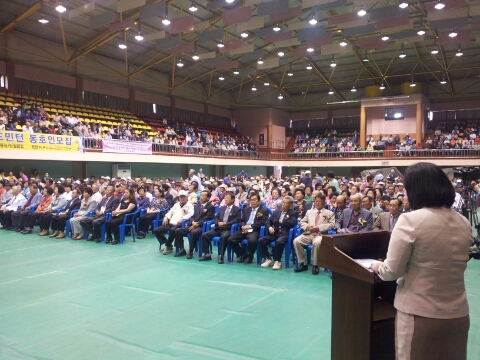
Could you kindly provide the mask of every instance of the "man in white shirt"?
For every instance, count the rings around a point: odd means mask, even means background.
[[[93,194],[92,195],[92,199],[98,203],[100,203],[102,199],[102,195],[99,191],[99,187],[98,184],[93,184],[92,187]]]
[[[11,215],[6,213],[18,211],[18,208],[24,206],[28,200],[21,194],[21,186],[12,186],[12,194],[13,196],[7,204],[2,206],[0,213],[0,223],[3,225],[2,229],[9,230],[12,228]]]
[[[165,216],[161,226],[154,229],[154,233],[161,246],[165,244],[162,254],[167,255],[173,251],[174,234],[176,229],[181,226],[183,220],[189,220],[194,214],[194,206],[188,202],[188,193],[184,190],[180,190],[178,196],[179,200],[168,212]],[[169,231],[168,239],[164,236]]]

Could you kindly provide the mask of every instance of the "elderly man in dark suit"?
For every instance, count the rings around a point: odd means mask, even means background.
[[[240,225],[241,229],[237,231],[228,238],[228,242],[238,258],[237,263],[252,263],[254,255],[256,251],[261,227],[264,226],[269,216],[268,208],[260,204],[261,200],[260,195],[256,194],[250,195],[250,206],[244,209],[242,218],[240,221]],[[243,239],[247,238],[248,244],[248,248],[247,253],[240,244]]]
[[[346,208],[343,212],[339,219],[335,222],[335,228],[339,232],[345,233],[354,232],[361,232],[368,231],[372,230],[373,224],[373,219],[372,212],[367,210],[360,207],[361,203],[361,194],[353,194],[350,199],[350,208]]]
[[[202,234],[202,250],[204,255],[198,259],[201,261],[205,261],[212,260],[210,249],[211,239],[216,236],[220,236],[220,248],[218,261],[219,265],[224,263],[224,256],[228,239],[230,235],[231,228],[234,223],[240,222],[241,218],[241,212],[240,208],[234,205],[235,197],[231,194],[225,194],[225,206],[220,207],[219,211],[214,219],[215,225],[214,229],[212,229]]]
[[[373,230],[384,230],[392,232],[401,214],[402,210],[403,203],[400,199],[396,198],[390,200],[389,207],[390,211],[386,212],[380,213],[374,223]]]
[[[59,214],[52,217],[51,226],[51,230],[54,231],[52,235],[48,236],[51,238],[55,238],[59,239],[67,237],[64,232],[65,231],[66,223],[70,217],[72,211],[79,209],[81,205],[81,201],[79,195],[79,189],[74,189],[71,193],[72,199],[68,201],[66,205],[64,210]]]
[[[199,238],[201,234],[203,225],[205,221],[213,220],[215,213],[215,208],[209,201],[211,193],[205,190],[201,192],[200,200],[200,204],[197,205],[194,210],[194,214],[190,220],[190,226],[183,228],[179,227],[174,231],[175,245],[181,249],[174,257],[184,256],[188,259],[193,259],[193,252],[197,244]],[[184,247],[184,242],[183,238],[190,232],[189,247],[188,255]]]
[[[106,213],[110,213],[117,209],[117,208],[120,203],[120,199],[114,196],[114,190],[113,186],[108,186],[105,192],[105,196],[100,202],[95,210],[95,215],[92,217],[85,217],[80,220],[80,224],[86,234],[91,233],[91,235],[88,239],[88,241],[95,241],[100,244],[101,240],[101,227],[105,222]]]
[[[282,266],[281,260],[285,246],[287,242],[290,229],[296,225],[298,214],[292,207],[294,200],[292,196],[286,196],[282,202],[282,208],[274,211],[272,215],[268,219],[266,223],[266,230],[269,232],[259,240],[259,244],[262,258],[266,260],[260,265],[265,268],[273,265],[273,270],[279,270]],[[273,261],[268,250],[268,245],[273,241],[275,242]]]

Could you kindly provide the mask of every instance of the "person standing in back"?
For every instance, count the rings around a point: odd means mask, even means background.
[[[468,221],[460,213],[450,210],[456,194],[445,173],[436,165],[424,162],[412,165],[405,171],[405,185],[413,212],[401,214],[392,232],[386,259],[380,263],[372,264],[371,268],[385,281],[397,280],[397,288],[394,305],[397,310],[396,321],[396,360],[466,360],[468,333],[470,323],[469,310],[464,280],[464,274],[469,251],[472,241],[472,230]]]

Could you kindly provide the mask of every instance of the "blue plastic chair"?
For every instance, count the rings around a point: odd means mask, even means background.
[[[261,255],[260,250],[257,243],[257,249],[256,253],[257,261],[257,265],[261,265]],[[259,239],[265,236],[266,229],[264,225],[260,228]],[[240,244],[244,247],[245,251],[247,250],[248,242],[248,241],[245,237],[241,242]],[[232,262],[233,260],[233,254],[232,256]]]
[[[313,246],[314,245],[310,244],[306,246],[306,250],[307,264],[310,265],[311,265],[311,254]],[[334,229],[332,229],[327,232],[328,235],[335,234],[338,232]],[[300,234],[304,231],[299,228],[301,230],[294,236],[296,237],[300,235]],[[295,266],[298,267],[298,259],[296,256],[295,261]],[[327,272],[326,270],[325,272]]]
[[[221,240],[220,236],[213,236],[211,240],[211,251],[212,249],[212,244],[216,245],[218,249],[218,255],[220,255],[220,246]],[[232,263],[233,259],[233,253],[231,247],[227,243],[227,261]],[[240,228],[238,223],[235,223],[231,225],[230,236],[235,232],[239,230]],[[213,224],[211,224],[210,228],[214,228],[216,226]]]
[[[285,268],[289,268],[290,258],[290,256],[292,252],[292,247],[293,243],[294,235],[296,232],[298,225],[289,230],[289,233],[287,242],[285,246],[285,252],[284,250],[285,258]],[[261,245],[258,245],[257,256],[261,258],[260,246]],[[276,244],[273,240],[269,245],[270,247],[275,248]]]
[[[125,239],[125,233],[127,228],[130,228],[133,240],[133,242],[136,242],[135,236],[134,225],[135,216],[138,214],[139,210],[136,211],[131,213],[126,214],[123,219],[123,223],[119,225],[120,239],[120,244],[123,244]]]
[[[71,232],[71,228],[70,221],[69,219],[66,223],[66,229],[65,233],[67,237],[71,237],[72,236]],[[73,210],[70,214],[70,220],[74,215],[74,214],[78,212],[78,210]],[[89,212],[88,211],[87,216],[93,216],[95,212],[93,210]],[[84,239],[87,239],[86,234],[84,234]]]
[[[168,206],[164,209],[158,212],[156,217],[155,219],[151,221],[151,229],[153,235],[153,230],[163,221],[163,217],[165,213],[169,210],[169,206],[167,205]],[[137,236],[139,235],[138,229],[139,229],[140,218],[139,217],[135,219],[136,226]],[[140,216],[143,215],[142,213]]]
[[[215,210],[215,215],[217,215],[219,211],[220,206],[218,204],[214,206]]]
[[[139,224],[140,216],[141,216],[145,214],[147,210],[145,209],[140,209],[138,213],[138,217],[137,215],[134,220],[135,227],[135,231],[138,237],[139,226]]]
[[[102,225],[101,226],[101,236],[100,238],[103,243],[105,241],[106,231],[106,221],[107,221],[112,218],[112,214],[113,213],[109,212],[105,214],[105,219]]]

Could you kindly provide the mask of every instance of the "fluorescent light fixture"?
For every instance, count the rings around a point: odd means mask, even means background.
[[[195,53],[192,57],[193,60],[195,61],[199,60],[199,57],[197,53]]]
[[[363,4],[358,12],[357,11],[358,16],[362,16],[361,17],[365,16],[367,12],[364,10],[363,6]]]
[[[444,8],[445,6],[445,4],[440,0],[439,0],[437,4],[435,5],[435,9],[440,10]]]
[[[233,74],[237,75],[241,73],[237,70],[239,69],[235,69],[233,72]]]
[[[449,34],[449,37],[453,38],[457,36],[458,35],[456,31],[453,29],[452,30]]]
[[[351,92],[356,92],[357,91],[354,85],[351,90]]]
[[[172,22],[168,19],[168,16],[164,16],[166,17],[162,20],[162,22],[164,25],[168,25]]]
[[[283,99],[283,95],[281,93],[278,97],[278,99],[282,100]]]
[[[406,1],[402,1],[399,5],[399,7],[403,9],[408,7],[408,3]]]
[[[219,79],[220,81],[224,81],[226,79],[222,76],[224,75],[220,75]]]
[[[417,30],[417,34],[421,36],[425,34],[425,30],[424,32],[423,28],[422,26],[418,32]]]
[[[312,70],[312,68],[313,68],[311,64],[309,63],[306,67],[307,70]]]
[[[190,11],[193,12],[197,11],[198,9],[195,4],[195,2],[192,2],[191,6],[189,8]]]
[[[343,47],[344,47],[348,45],[348,43],[347,43],[345,38],[343,38],[343,40],[338,44]]]
[[[65,6],[63,6],[62,1],[59,1],[59,2],[55,9],[57,12],[62,13],[66,11],[67,10]]]
[[[38,21],[42,24],[46,24],[49,23],[49,20],[45,18],[45,16],[43,13],[42,15]]]
[[[379,88],[380,90],[384,90],[385,88],[384,84],[382,83]]]
[[[279,57],[283,57],[285,55],[283,51],[279,51],[278,54]]]
[[[277,32],[281,30],[280,26],[278,25],[280,24],[276,24],[274,28],[273,27],[273,31]]]
[[[241,33],[241,37],[244,38],[246,38],[250,35],[248,33],[244,31],[244,32]]]
[[[456,53],[455,55],[458,57],[463,56],[463,53],[461,49],[459,48]]]
[[[437,47],[434,47],[431,52],[431,54],[435,55],[439,53],[437,52],[439,52]]]
[[[330,89],[328,93],[329,95],[333,95],[334,93],[333,89]]]
[[[257,87],[256,89],[255,85],[252,86],[252,91],[257,91]]]
[[[389,36],[385,33],[383,37],[381,39],[384,41],[388,41],[389,40]]]
[[[400,113],[394,113],[394,118],[401,118],[402,116],[402,114]]]
[[[119,48],[123,50],[126,49],[127,49],[127,45],[122,41],[118,46]]]
[[[306,49],[308,50],[306,51],[310,52],[314,52],[314,48],[312,47],[310,47]]]
[[[184,64],[180,58],[177,64],[178,67],[183,67],[184,65]]]
[[[260,58],[257,62],[257,64],[263,64],[264,63],[262,59]]]

